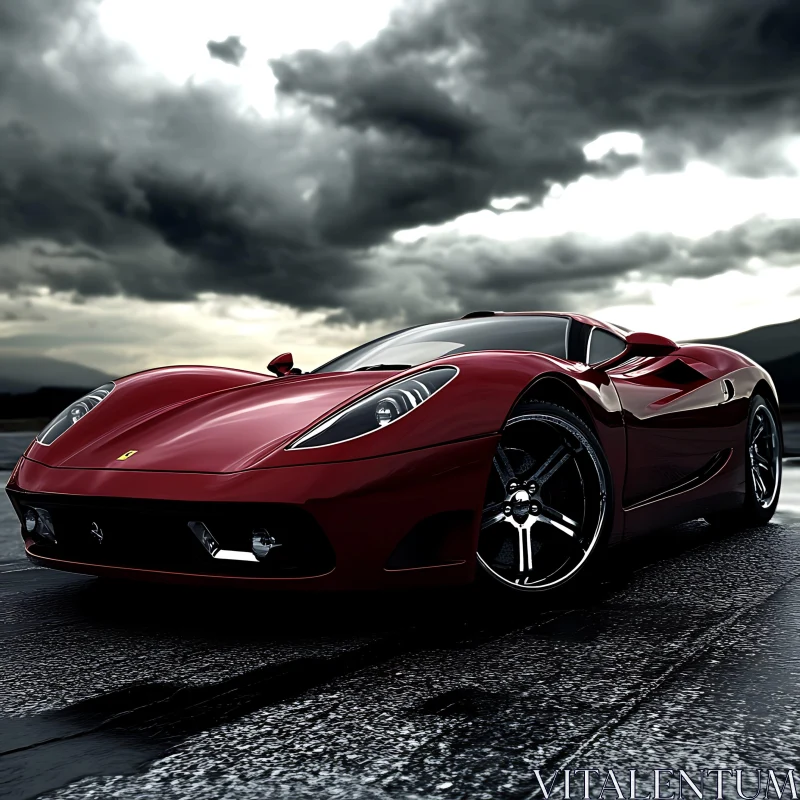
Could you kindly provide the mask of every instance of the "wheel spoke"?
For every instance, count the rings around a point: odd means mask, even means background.
[[[522,575],[526,575],[533,572],[534,563],[534,554],[532,536],[532,526],[528,523],[517,525],[518,537],[518,572]]]
[[[761,500],[766,494],[766,487],[760,475],[754,466],[751,471],[754,481],[756,493]]]
[[[534,557],[532,537],[532,526],[528,525],[526,532],[526,538],[528,553],[528,571],[531,572],[533,571],[533,563]]]
[[[555,473],[562,466],[573,456],[562,443],[545,461],[534,474],[532,478],[539,486],[543,486]]]
[[[526,561],[530,559],[526,558],[529,551],[527,530],[523,527],[518,525],[518,552],[519,566],[518,570],[520,574],[524,574],[526,571]]]
[[[513,467],[511,465],[507,455],[501,445],[498,444],[494,461],[494,465],[500,479],[503,484],[504,488],[516,477]]]
[[[757,426],[752,435],[752,441],[755,442],[761,435],[765,430],[763,419],[759,418]]]
[[[538,516],[537,521],[550,525],[572,537],[575,537],[579,529],[579,523],[556,510],[548,507],[544,507]]]
[[[505,519],[506,518],[503,512],[504,502],[500,502],[487,505],[484,509],[482,514],[481,531]]]
[[[766,468],[771,471],[771,466],[769,460],[765,457],[756,451],[754,453],[754,458],[758,465]]]

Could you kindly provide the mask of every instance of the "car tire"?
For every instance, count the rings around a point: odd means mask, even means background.
[[[584,420],[572,411],[553,403],[537,401],[518,406],[505,424],[496,452],[486,492],[478,542],[478,584],[506,594],[528,594],[557,593],[568,585],[572,593],[579,575],[584,586],[602,561],[612,521],[613,495],[612,476],[601,445]]]
[[[773,404],[760,395],[754,395],[750,401],[744,444],[745,452],[745,496],[743,505],[736,509],[707,516],[706,521],[713,526],[737,530],[759,527],[767,524],[774,515],[779,501],[782,477],[783,446],[779,414]],[[760,433],[759,426],[764,429]]]

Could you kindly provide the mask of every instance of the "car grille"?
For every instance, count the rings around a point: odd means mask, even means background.
[[[8,491],[21,519],[27,507],[46,509],[50,514],[58,543],[38,542],[31,550],[32,554],[86,563],[190,573],[261,577],[304,577],[325,574],[335,567],[334,551],[315,519],[302,508],[282,504],[191,502],[41,495]],[[260,562],[224,560],[212,557],[189,527],[189,522],[202,522],[222,549],[250,553],[254,529],[266,529],[280,546],[272,548]]]

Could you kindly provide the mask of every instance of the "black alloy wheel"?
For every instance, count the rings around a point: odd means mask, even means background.
[[[759,394],[751,397],[744,444],[745,451],[745,492],[744,503],[741,508],[708,516],[707,521],[712,525],[736,529],[759,527],[767,524],[774,515],[779,501],[782,478],[782,461],[783,451],[781,431],[778,415],[772,404]]]
[[[576,414],[555,404],[536,402],[519,407],[505,425],[494,459],[483,510],[477,555],[479,565],[493,582],[510,590],[536,592],[556,590],[584,572],[604,548],[610,523],[613,493],[610,472],[600,444],[584,422]]]

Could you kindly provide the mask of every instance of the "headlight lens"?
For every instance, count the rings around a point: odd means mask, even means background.
[[[86,415],[104,399],[116,385],[112,382],[102,386],[81,398],[69,406],[48,424],[42,432],[36,437],[36,441],[44,445],[50,445],[62,434]]]
[[[454,366],[434,367],[385,387],[362,399],[320,424],[291,444],[288,449],[298,449],[324,446],[343,442],[386,427],[419,406],[456,376],[458,371]]]

